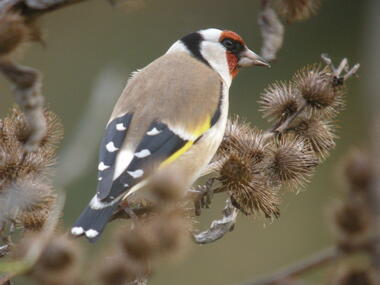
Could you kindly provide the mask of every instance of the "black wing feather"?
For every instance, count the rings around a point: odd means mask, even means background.
[[[102,140],[99,152],[99,161],[110,167],[102,171],[98,171],[98,181],[97,192],[100,197],[105,197],[109,194],[112,183],[115,166],[115,162],[118,150],[111,152],[107,151],[106,146],[108,143],[113,142],[114,146],[119,149],[122,145],[126,135],[132,119],[133,114],[128,113],[111,121],[108,125],[104,136]],[[118,130],[116,126],[121,126],[123,129]]]
[[[113,182],[111,190],[108,196],[103,201],[110,201],[121,194],[126,193],[132,187],[143,180],[146,176],[157,164],[162,162],[184,146],[188,141],[183,139],[168,128],[168,126],[162,123],[153,122],[149,129],[157,128],[160,132],[158,135],[151,135],[145,134],[135,152],[139,152],[143,150],[150,150],[150,155],[143,158],[134,157],[125,171]],[[145,173],[141,177],[135,178],[129,173],[137,170],[141,170]]]

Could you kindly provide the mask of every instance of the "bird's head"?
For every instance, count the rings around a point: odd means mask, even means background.
[[[211,28],[189,34],[185,36],[178,41],[174,43],[168,51],[168,53],[178,51],[184,51],[189,53],[199,60],[208,65],[221,75],[224,80],[230,82],[237,74],[240,68],[253,65],[270,67],[269,63],[248,48],[242,38],[234,32],[227,30],[222,30]]]

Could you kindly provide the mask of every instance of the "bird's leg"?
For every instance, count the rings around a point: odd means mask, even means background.
[[[135,213],[131,207],[127,206],[128,207],[124,207],[123,210],[129,215],[132,220],[133,223],[136,224],[138,220],[138,216]]]
[[[194,200],[195,213],[198,217],[201,213],[201,209],[204,208],[208,208],[211,204],[214,193],[212,187],[216,179],[217,178],[210,178],[204,185],[200,185],[196,187],[197,188],[191,190],[192,193],[196,193],[196,196]]]
[[[138,220],[138,217],[134,211],[131,206],[128,202],[129,201],[124,200],[120,205],[121,211],[123,211],[129,216],[133,223],[134,224],[136,224]]]

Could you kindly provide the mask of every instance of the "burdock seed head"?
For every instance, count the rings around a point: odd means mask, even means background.
[[[262,163],[257,163],[253,162],[247,157],[241,157],[237,155],[231,155],[221,166],[219,179],[221,183],[221,191],[227,191],[231,196],[234,205],[246,215],[250,215],[261,211],[266,217],[270,218],[279,216],[279,199],[276,191],[267,175],[265,175],[265,169]]]
[[[373,271],[369,266],[365,268],[362,266],[349,266],[345,268],[342,268],[338,274],[335,274],[335,280],[330,284],[345,285],[373,285],[378,284],[377,279],[374,272]]]
[[[262,131],[259,130],[250,126],[248,123],[240,121],[239,117],[236,117],[228,121],[224,137],[222,142],[217,152],[217,157],[226,159],[230,157],[230,155],[235,155],[239,157],[244,161],[257,162],[262,161],[265,155],[265,145]]]
[[[374,172],[372,162],[367,153],[364,152],[357,149],[354,149],[349,152],[348,158],[347,156],[344,166],[344,173],[347,180],[351,189],[357,191],[365,191],[369,189],[369,186],[373,178]]]
[[[334,225],[333,225],[336,230],[338,235],[341,240],[356,241],[362,240],[368,236],[370,230],[371,222],[371,218],[367,209],[364,202],[359,199],[350,198],[350,200],[342,202],[336,203],[333,209]]]
[[[322,119],[315,116],[307,117],[301,117],[295,120],[291,127],[289,132],[293,133],[301,138],[306,142],[309,143],[311,148],[316,154],[319,158],[324,159],[328,156],[329,152],[335,147],[335,141],[336,137],[333,126],[330,122]]]
[[[266,174],[266,157],[268,154],[267,145],[264,141],[262,132],[249,126],[249,124],[240,122],[237,117],[228,123],[224,139],[218,151],[219,156],[222,160],[218,167],[218,171],[220,174],[219,179],[221,183],[220,191],[227,191],[231,196],[233,203],[246,215],[261,211],[267,217],[279,217],[279,199],[271,181]]]
[[[318,160],[314,153],[310,148],[307,142],[293,135],[285,135],[272,143],[271,150],[272,154],[269,159],[269,174],[274,180],[278,179],[281,184],[285,184],[297,186],[301,186],[308,181],[308,177],[312,174],[315,168],[318,164]]]
[[[317,65],[312,65],[302,69],[295,74],[292,80],[295,86],[307,104],[307,110],[312,114],[318,114],[328,118],[334,117],[336,114],[344,108],[343,93],[343,88],[335,88],[333,85],[333,77],[327,68],[322,68]]]
[[[79,276],[81,249],[75,240],[70,239],[65,235],[57,235],[50,237],[36,262],[27,274],[33,278],[39,284],[46,285],[55,284],[59,285],[68,284],[78,284],[73,281],[79,281]],[[41,243],[41,233],[33,233],[25,236],[17,246],[12,253],[14,258],[18,260],[23,259],[30,249],[34,247],[37,243]]]
[[[271,85],[262,93],[259,102],[260,106],[261,104],[260,110],[263,114],[265,118],[267,118],[271,121],[277,120],[282,121],[297,111],[299,107],[299,103],[298,94],[295,93],[299,91],[293,88],[292,84],[287,84],[283,82],[278,82]]]
[[[175,255],[185,248],[189,238],[190,225],[184,214],[184,212],[177,209],[165,209],[167,210],[162,210],[143,218],[131,229],[127,231],[120,231],[120,237],[121,247],[126,255],[140,263],[144,260],[153,260],[159,255],[163,255],[167,256],[171,254]]]
[[[37,231],[41,229],[45,222],[47,220],[56,200],[56,194],[53,189],[51,184],[49,182],[42,179],[38,179],[34,179],[24,180],[12,186],[20,188],[17,191],[23,191],[29,193],[24,196],[28,196],[28,200],[24,207],[19,207],[19,212],[15,219],[17,223],[27,230]],[[16,191],[17,190],[14,189],[10,191]]]
[[[281,0],[277,2],[277,9],[280,14],[284,17],[287,22],[301,21],[307,19],[316,13],[320,5],[320,0]]]

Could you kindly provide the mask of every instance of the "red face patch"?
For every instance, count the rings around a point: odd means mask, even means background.
[[[235,77],[238,73],[239,69],[238,68],[238,56],[237,54],[227,50],[226,55],[230,73],[232,77]],[[244,46],[245,44],[243,40],[239,35],[234,32],[227,30],[226,30],[222,32],[222,33],[219,40],[221,42],[226,39],[230,39],[233,41],[239,42],[240,44]]]
[[[224,30],[221,35],[219,40],[220,42],[224,40],[225,38],[229,38],[239,42],[243,45],[245,45],[244,41],[243,40],[239,35],[232,31],[226,30]]]

